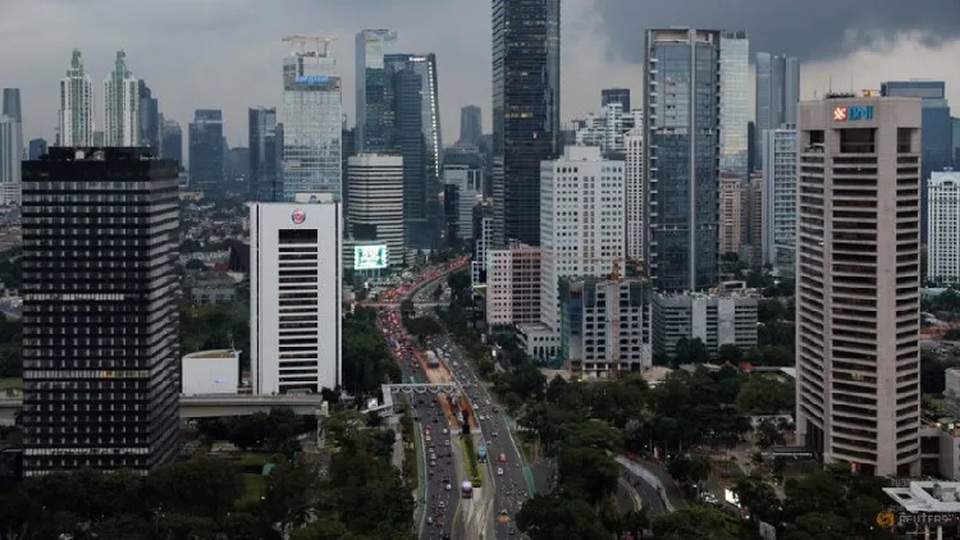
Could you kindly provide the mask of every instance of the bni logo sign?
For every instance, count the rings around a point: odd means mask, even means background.
[[[301,224],[305,221],[306,215],[304,211],[299,208],[292,213],[291,218],[292,222],[297,225]]]
[[[873,106],[868,105],[864,106],[840,106],[834,107],[833,114],[834,121],[852,121],[869,120],[873,119]]]

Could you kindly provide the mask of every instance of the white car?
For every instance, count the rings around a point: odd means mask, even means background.
[[[498,467],[497,470],[497,474],[498,476],[502,476],[504,472],[503,468],[502,467]]]

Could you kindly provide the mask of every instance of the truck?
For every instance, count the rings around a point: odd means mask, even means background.
[[[487,450],[486,445],[481,443],[477,448],[477,458],[479,463],[485,463],[487,460]]]
[[[439,368],[440,364],[439,359],[435,352],[431,350],[427,350],[426,355],[427,367],[431,369]]]
[[[461,484],[461,492],[462,498],[467,499],[471,499],[473,494],[473,486],[471,481],[468,479],[463,481]]]

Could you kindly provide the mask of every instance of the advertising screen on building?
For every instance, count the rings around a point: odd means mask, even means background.
[[[354,270],[372,270],[383,269],[388,266],[388,254],[386,245],[370,245],[366,246],[356,246],[354,249]]]

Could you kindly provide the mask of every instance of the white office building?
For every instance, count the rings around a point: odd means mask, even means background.
[[[403,214],[403,157],[374,154],[361,154],[348,158],[348,195],[350,212],[349,221],[351,235],[356,242],[364,244],[378,243],[386,246],[390,266],[402,266],[404,261],[405,245]]]
[[[341,249],[342,229],[341,205],[328,194],[318,194],[313,197],[317,202],[279,203],[250,203],[250,245],[251,383],[254,394],[267,395],[294,392],[319,392],[324,388],[333,389],[341,384]]]
[[[541,162],[541,205],[540,210],[542,259],[541,266],[541,322],[554,333],[559,333],[558,284],[561,277],[604,277],[611,274],[616,263],[623,267],[624,257],[625,222],[624,215],[624,162],[603,159],[599,147],[567,146],[561,159]]]
[[[116,53],[114,70],[104,82],[104,142],[106,146],[128,147],[139,146],[139,122],[140,114],[139,83],[127,66],[125,52],[121,50]]]
[[[473,287],[477,287],[486,283],[487,273],[487,263],[488,251],[492,248],[493,218],[489,216],[480,215],[475,222],[474,256],[471,262],[471,279]]]
[[[57,146],[74,147],[85,147],[94,146],[94,123],[93,92],[92,81],[85,71],[81,51],[74,49],[72,55],[71,65],[66,73],[66,77],[60,79],[60,106],[58,116],[58,127]]]
[[[452,218],[455,223],[458,240],[469,241],[473,239],[473,221],[474,209],[480,201],[483,193],[482,176],[482,169],[466,165],[454,164],[444,165],[445,197],[452,196],[452,200],[444,202],[450,216],[452,212]]]
[[[297,193],[331,192],[337,200],[341,197],[342,122],[341,81],[331,49],[332,39],[316,36],[294,36],[285,39],[292,47],[283,65],[283,148],[282,152],[283,198],[291,202]]]
[[[763,264],[771,266],[782,273],[790,275],[794,273],[795,260],[797,199],[797,129],[780,128],[763,131],[762,156],[763,182],[762,219],[761,233]]]
[[[22,141],[22,123],[15,118],[0,114],[0,206],[13,205],[19,204],[21,200],[21,166],[23,146]]]
[[[638,125],[626,133],[624,137],[625,156],[624,169],[626,203],[625,208],[626,230],[626,257],[631,260],[639,261],[645,259],[644,252],[646,244],[645,240],[646,230],[644,225],[645,207],[643,179],[643,135],[642,116],[638,114]]]
[[[576,142],[577,146],[599,146],[605,156],[611,153],[621,153],[625,151],[625,137],[628,132],[642,125],[642,110],[625,111],[621,102],[610,102],[605,105],[599,114],[588,114],[586,118],[574,121]]]
[[[181,392],[183,396],[230,395],[238,393],[240,384],[240,366],[239,361],[241,352],[230,349],[191,352],[183,356],[181,362]]]
[[[928,195],[928,212],[927,279],[942,284],[960,284],[960,172],[951,170],[940,172],[933,172],[927,185]]]

